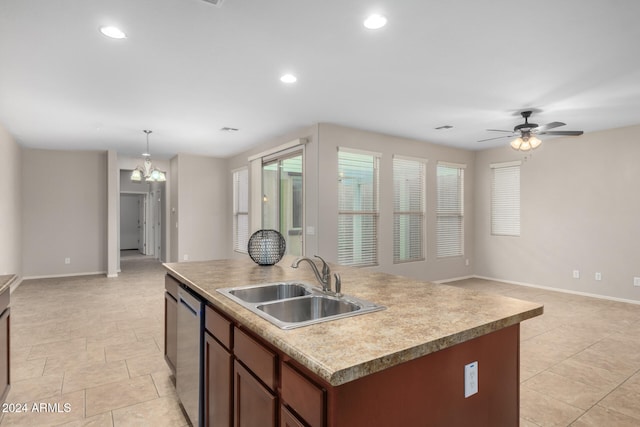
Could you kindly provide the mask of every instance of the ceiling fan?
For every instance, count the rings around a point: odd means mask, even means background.
[[[536,148],[543,142],[536,135],[548,135],[577,136],[582,135],[584,131],[554,131],[550,130],[567,124],[560,122],[552,122],[544,125],[540,125],[533,123],[529,123],[528,120],[533,111],[522,111],[521,114],[525,122],[514,127],[513,131],[493,129],[487,129],[487,131],[496,132],[506,132],[510,135],[484,139],[477,142],[481,142],[503,138],[511,138],[516,137],[511,143],[512,148],[523,151],[528,151]]]

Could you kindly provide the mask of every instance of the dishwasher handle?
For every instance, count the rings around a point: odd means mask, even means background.
[[[190,305],[187,301],[181,298],[180,299],[180,303],[184,305],[194,316],[198,316],[198,314],[197,310]]]

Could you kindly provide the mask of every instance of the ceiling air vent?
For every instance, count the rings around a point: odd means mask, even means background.
[[[221,7],[221,6],[224,1],[225,0],[202,0],[204,1],[212,4],[217,7]]]

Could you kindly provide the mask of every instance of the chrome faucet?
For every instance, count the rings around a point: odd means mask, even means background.
[[[291,268],[298,268],[299,263],[302,261],[307,261],[312,268],[317,280],[319,281],[322,287],[323,292],[328,293],[333,293],[331,286],[331,274],[330,269],[327,263],[320,256],[314,255],[314,257],[318,258],[322,263],[322,272],[319,271],[314,261],[308,257],[304,257],[298,258],[292,263]],[[335,272],[334,276],[336,280],[336,290],[335,294],[339,295],[341,290],[341,280],[339,275]]]

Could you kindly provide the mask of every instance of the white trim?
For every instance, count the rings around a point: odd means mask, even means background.
[[[245,170],[249,171],[249,165],[244,165],[244,166],[236,168],[231,170],[232,175],[234,174],[232,173],[239,172]]]
[[[291,148],[298,146],[303,146],[310,141],[306,138],[299,138],[288,142],[272,148],[259,153],[248,157],[248,161],[250,162],[254,160],[261,159],[264,157],[272,155]]]
[[[516,166],[520,166],[522,163],[522,161],[518,160],[514,161],[497,163],[494,163],[490,164],[490,168],[494,169],[496,168],[500,168]]]
[[[459,168],[464,169],[468,166],[466,164],[462,164],[450,162],[442,161],[438,161],[437,164],[438,165],[446,166],[454,168]]]
[[[104,271],[92,272],[86,272],[66,274],[45,275],[39,276],[28,276],[23,278],[23,280],[43,279],[50,278],[73,277],[78,276],[101,275],[106,275],[107,271],[103,270]]]
[[[431,282],[433,283],[438,284],[445,284],[451,282],[462,280],[472,279],[477,277],[478,276],[469,275],[467,276],[458,277],[446,279],[435,281]]]
[[[634,300],[603,295],[564,289],[526,283],[522,282],[512,281],[488,277],[475,275],[470,278],[475,278],[479,279],[495,281],[510,284],[558,292],[582,296],[627,303],[638,305],[640,305],[640,300]]]
[[[396,154],[392,154],[392,159],[396,159],[414,161],[421,162],[426,164],[428,163],[428,159],[419,157],[408,156]]]
[[[349,153],[356,154],[370,155],[375,157],[380,158],[382,157],[382,153],[371,151],[356,149],[348,147],[342,147],[338,146],[336,151],[340,152],[340,151]]]
[[[11,294],[19,287],[23,280],[23,278],[21,277],[16,277],[10,285],[10,294]]]

